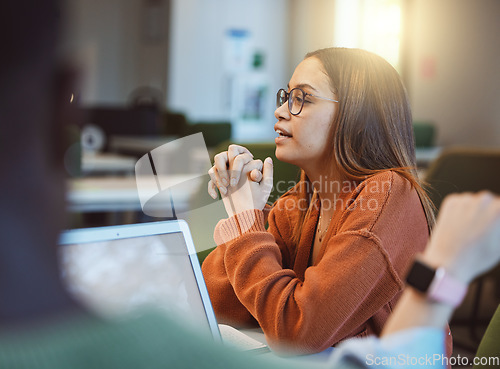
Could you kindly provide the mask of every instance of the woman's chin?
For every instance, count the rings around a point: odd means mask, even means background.
[[[280,161],[288,163],[294,165],[298,165],[296,155],[293,153],[287,152],[289,151],[283,148],[277,147],[275,152],[276,158]]]

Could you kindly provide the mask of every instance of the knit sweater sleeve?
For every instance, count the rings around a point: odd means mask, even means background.
[[[243,232],[260,233],[266,234],[270,241],[281,251],[275,255],[281,266],[282,259],[289,260],[289,249],[284,239],[291,236],[291,229],[287,223],[282,232],[286,232],[284,237],[280,233],[277,227],[272,207],[267,205],[263,212],[253,211],[241,213],[229,219],[220,220],[214,231],[214,240],[218,246],[207,256],[202,265],[202,270],[210,296],[213,307],[219,322],[238,327],[246,327],[255,326],[259,324],[248,310],[237,297],[226,272],[225,257],[228,245]],[[264,229],[268,220],[269,230]]]
[[[326,240],[315,265],[307,267],[303,276],[287,265],[286,243],[278,236],[288,237],[274,232],[267,232],[264,227],[262,213],[254,210],[241,213],[219,224],[219,232],[224,245],[219,252],[221,275],[224,269],[226,281],[231,288],[234,298],[256,319],[263,330],[271,347],[278,349],[285,347],[304,353],[309,353],[321,351],[352,335],[355,330],[366,325],[367,321],[392,300],[403,289],[401,260],[412,258],[412,254],[422,249],[426,241],[414,240],[414,232],[407,232],[407,223],[399,227],[392,225],[389,233],[386,227],[377,226],[407,213],[420,219],[423,215],[421,204],[408,186],[398,184],[394,186],[393,175],[389,175],[388,180],[390,185],[377,191],[365,184],[355,192],[335,232]],[[314,232],[315,222],[305,224],[303,233]],[[418,221],[417,231],[424,229],[425,217]],[[270,220],[270,230],[273,218],[271,213]],[[399,251],[398,244],[403,245]]]

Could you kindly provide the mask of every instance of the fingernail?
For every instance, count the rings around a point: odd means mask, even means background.
[[[234,187],[237,185],[237,181],[236,178],[232,178],[231,181],[231,186]]]
[[[220,188],[219,186],[219,189],[221,193],[225,194],[227,193],[227,189],[225,187],[221,186]]]
[[[216,199],[217,196],[215,192],[214,191],[210,191],[209,193],[212,198],[215,199]]]
[[[222,182],[224,185],[225,186],[227,187],[228,186],[228,182],[226,178],[222,178],[222,180],[221,178]]]
[[[273,163],[272,159],[269,157],[264,160],[267,162],[267,163],[272,165]]]

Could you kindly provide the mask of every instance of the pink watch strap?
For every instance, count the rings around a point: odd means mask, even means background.
[[[434,301],[448,304],[454,307],[459,306],[465,297],[467,290],[467,285],[459,281],[447,274],[443,267],[439,267],[436,271],[434,278],[429,287],[427,295],[430,299]]]

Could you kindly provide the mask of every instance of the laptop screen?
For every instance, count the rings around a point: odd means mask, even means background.
[[[86,306],[100,315],[111,317],[133,312],[143,308],[152,307],[156,310],[163,311],[170,316],[181,317],[194,328],[208,332],[213,331],[209,323],[210,319],[215,319],[212,308],[204,303],[202,294],[206,293],[205,299],[209,299],[204,282],[196,279],[202,278],[196,254],[189,252],[184,233],[180,231],[114,239],[107,239],[109,235],[102,237],[88,237],[90,230],[72,230],[71,238],[60,249],[60,257],[64,280],[71,293]],[[108,227],[110,234],[121,227]],[[132,229],[141,231],[137,225]],[[71,242],[79,239],[83,242]],[[79,231],[84,235],[78,237]]]

